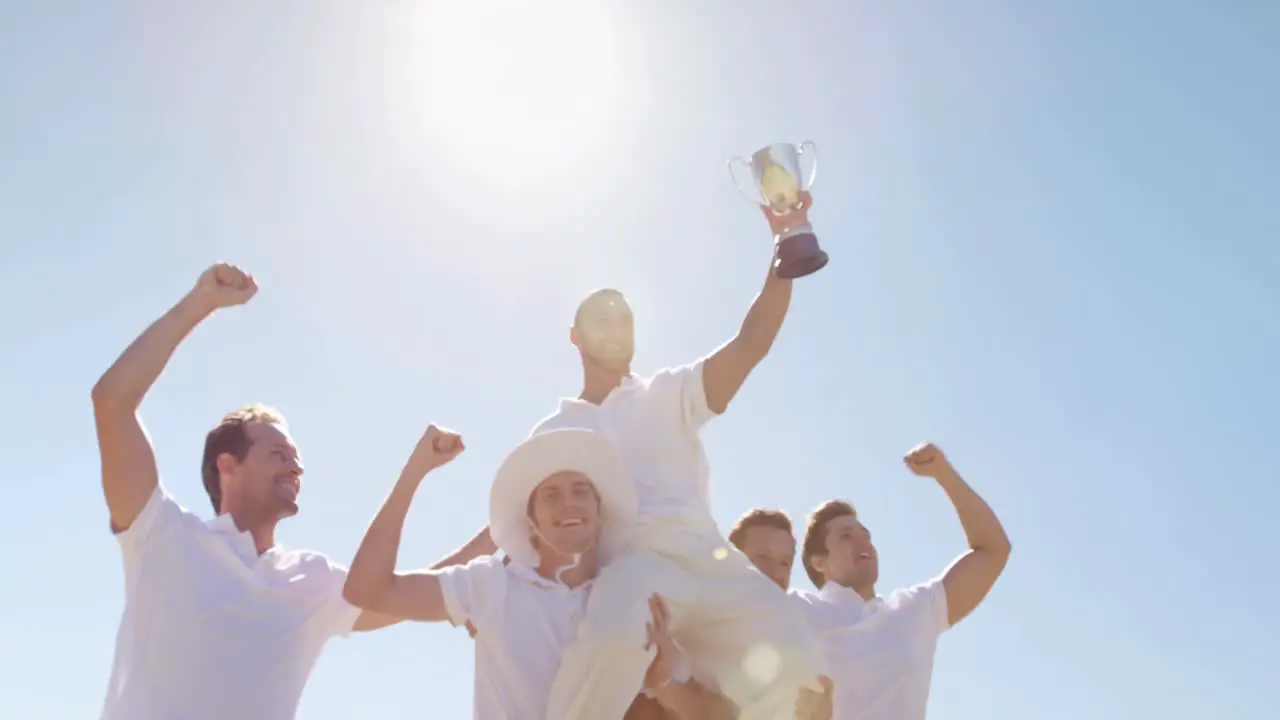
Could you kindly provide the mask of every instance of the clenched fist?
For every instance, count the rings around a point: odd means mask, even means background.
[[[252,276],[239,268],[229,264],[219,263],[206,270],[199,278],[190,295],[204,310],[211,312],[217,309],[243,304],[253,297],[257,291],[257,286]]]
[[[407,465],[417,474],[423,475],[452,461],[466,448],[459,433],[431,424],[417,443]]]
[[[918,476],[936,479],[955,472],[953,467],[940,449],[931,443],[923,443],[911,449],[904,457],[904,462],[909,470]]]

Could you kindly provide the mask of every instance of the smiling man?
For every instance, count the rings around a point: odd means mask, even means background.
[[[635,345],[633,312],[622,293],[607,289],[592,293],[579,305],[568,335],[581,361],[582,385],[578,397],[561,399],[556,411],[534,427],[533,435],[556,428],[586,428],[602,432],[617,445],[636,486],[639,510],[634,546],[603,568],[577,638],[567,651],[548,704],[547,720],[597,720],[621,716],[632,701],[653,654],[640,641],[648,615],[647,598],[656,592],[668,600],[673,637],[688,653],[697,673],[737,705],[744,720],[769,720],[793,716],[803,687],[821,692],[822,654],[800,610],[749,565],[740,554],[731,552],[711,513],[709,467],[700,435],[703,426],[726,411],[748,377],[770,352],[790,306],[793,281],[777,277],[772,264],[736,335],[701,359],[645,377],[631,373]],[[776,239],[791,220],[806,222],[812,199],[804,193],[802,208],[785,219],[764,211]]]
[[[971,613],[989,592],[1007,564],[1011,546],[998,518],[981,497],[963,480],[938,447],[924,443],[912,449],[903,460],[915,475],[934,479],[952,502],[970,547],[936,579],[880,597],[876,592],[879,556],[870,534],[851,505],[838,499],[822,504],[809,516],[802,552],[805,571],[819,592],[800,594],[812,626],[819,632],[835,682],[834,720],[924,720],[938,635]]]
[[[227,415],[207,435],[200,470],[215,516],[207,521],[178,505],[160,482],[154,452],[137,412],[141,402],[187,333],[217,310],[247,302],[258,290],[251,276],[227,264],[207,269],[187,295],[132,343],[93,387],[92,397],[110,525],[123,553],[126,598],[104,710],[103,720],[140,720],[253,718],[284,720],[294,717],[303,688],[327,639],[357,630],[369,630],[395,622],[389,617],[359,611],[341,597],[347,571],[319,553],[284,548],[275,541],[278,523],[298,513],[304,465],[280,413],[261,405],[246,406]]]
[[[345,593],[353,605],[423,622],[448,622],[471,629],[476,642],[474,716],[478,720],[541,719],[563,651],[575,635],[600,564],[626,546],[637,512],[634,488],[614,447],[602,436],[587,430],[561,430],[535,436],[512,451],[498,470],[491,490],[490,525],[492,540],[507,557],[488,556],[439,571],[399,573],[395,570],[403,526],[414,494],[428,474],[451,461],[465,448],[458,433],[431,426],[417,444],[388,498],[370,526],[353,562]],[[651,696],[680,720],[710,720],[723,717],[723,700],[687,678],[675,677],[660,600],[653,598],[650,641],[659,651],[645,678]]]

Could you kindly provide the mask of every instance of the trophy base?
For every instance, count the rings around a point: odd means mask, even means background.
[[[810,231],[804,231],[796,234],[782,237],[776,244],[773,271],[775,276],[782,279],[796,279],[816,272],[827,265],[829,258],[826,252],[820,248],[815,234]]]

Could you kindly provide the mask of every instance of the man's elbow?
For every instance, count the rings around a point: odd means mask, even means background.
[[[989,543],[985,543],[980,547],[974,550],[981,552],[991,558],[998,566],[1002,571],[1009,559],[1011,552],[1011,542],[1006,535],[1002,533],[999,538]]]
[[[344,585],[343,594],[344,599],[353,606],[365,611],[380,612],[381,601],[384,593],[379,592],[377,588],[369,587],[368,583],[353,582],[350,576]]]
[[[133,411],[140,404],[141,398],[134,398],[132,393],[121,387],[118,381],[112,378],[109,372],[101,377],[94,385],[91,390],[91,399],[95,412],[101,413],[106,412]]]

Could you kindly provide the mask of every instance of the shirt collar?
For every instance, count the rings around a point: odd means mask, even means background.
[[[566,397],[561,399],[560,404],[560,410],[563,411],[567,409],[581,407],[597,407],[601,406],[616,396],[633,391],[638,387],[642,387],[641,380],[636,377],[634,373],[623,378],[619,386],[610,392],[599,405],[587,401],[580,398],[572,398]]]
[[[590,589],[594,582],[594,577],[577,587],[572,588],[560,582],[542,576],[534,569],[512,559],[508,564],[508,571],[518,578],[543,589],[561,589],[572,591]]]
[[[239,531],[230,513],[220,513],[206,522],[206,526],[216,534],[224,538],[233,547],[252,556],[259,556],[251,533],[247,531]],[[278,544],[260,554],[264,557],[274,554],[278,551]]]
[[[852,589],[833,582],[827,582],[818,592],[819,597],[833,604],[858,608],[873,606],[882,600],[877,596],[868,601]]]

